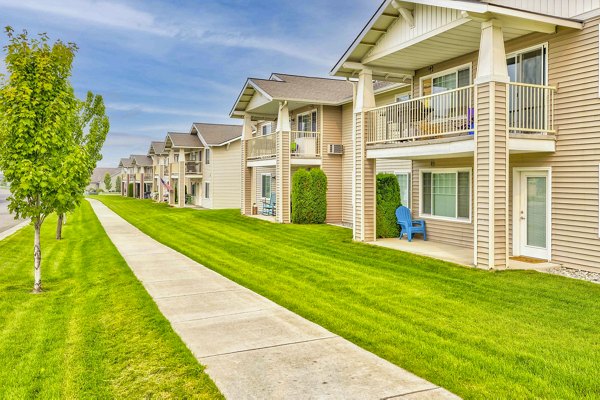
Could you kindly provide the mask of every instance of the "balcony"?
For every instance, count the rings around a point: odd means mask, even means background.
[[[509,85],[507,104],[507,121],[509,133],[514,134],[535,134],[542,135],[555,134],[554,119],[554,102],[556,87],[512,82]]]
[[[411,142],[424,139],[436,139],[453,136],[474,134],[474,86],[470,86],[421,97],[410,100],[372,109],[366,113],[366,145]]]
[[[295,158],[319,158],[321,155],[321,136],[320,132],[302,131],[292,131],[290,139],[291,147],[290,145],[291,156]]]
[[[257,160],[275,158],[276,156],[276,133],[272,133],[267,135],[257,136],[252,138],[247,141],[248,160]]]
[[[321,157],[321,132],[299,131],[290,131],[290,156],[294,159],[315,159]],[[257,136],[247,140],[247,144],[248,160],[267,160],[276,158],[276,138],[278,133],[273,133],[267,135]]]
[[[199,161],[186,161],[185,164],[185,171],[186,175],[200,175],[202,172],[202,163]]]
[[[174,163],[169,163],[169,169],[170,175],[178,175],[179,173],[179,162],[172,162]]]
[[[365,132],[368,158],[398,158],[415,159],[435,156],[444,157],[472,156],[474,149],[474,138],[477,130],[476,125],[474,85],[464,87],[372,109],[365,113]],[[507,127],[510,135],[509,144],[510,150],[516,152],[554,151],[555,146],[554,137],[555,131],[553,118],[555,87],[518,83],[509,83],[506,104]]]

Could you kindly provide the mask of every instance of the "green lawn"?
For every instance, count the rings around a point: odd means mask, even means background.
[[[600,286],[557,276],[526,271],[490,272],[466,268],[435,260],[377,247],[351,242],[351,230],[329,226],[278,225],[240,216],[237,210],[211,211],[176,209],[146,201],[115,197],[99,196],[100,200],[149,235],[226,276],[394,363],[413,372],[466,398],[558,398],[565,399],[600,398]]]
[[[29,294],[33,285],[32,262],[33,229],[29,227],[0,242],[0,399],[60,398],[67,399],[94,398],[185,398],[222,399],[218,390],[160,312],[106,235],[88,203],[84,204],[69,220],[63,231],[64,240],[57,242],[54,238],[56,218],[45,221],[42,233],[42,280],[46,291],[38,295]]]

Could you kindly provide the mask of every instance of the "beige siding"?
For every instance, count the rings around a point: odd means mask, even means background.
[[[495,0],[489,2],[501,6],[521,9],[531,11],[536,13],[552,15],[567,18],[572,17],[600,8],[600,0],[547,0],[543,1],[535,0]]]
[[[344,147],[344,153],[342,156],[342,222],[345,224],[352,224],[353,220],[352,200],[353,174],[353,140],[352,136],[353,112],[353,104],[345,104],[342,108],[342,143]]]
[[[262,205],[264,200],[262,196],[262,174],[271,174],[271,192],[274,193],[275,191],[275,180],[276,168],[273,166],[270,167],[259,167],[253,168],[253,202],[257,207],[259,213],[263,212],[262,211]]]
[[[443,168],[473,168],[473,158],[469,157],[467,158],[459,158],[437,159],[432,165],[430,160],[417,160],[413,161],[412,193],[412,212],[413,218],[422,218],[426,220],[426,224],[428,240],[464,247],[473,247],[473,223],[449,221],[432,218],[420,217],[420,197],[421,189],[420,184],[421,178],[420,173],[422,169]]]
[[[238,140],[228,145],[216,147],[212,147],[211,162],[213,171],[212,172],[211,189],[212,193],[212,208],[218,209],[223,208],[240,208],[241,186],[241,140]]]
[[[353,120],[353,104],[349,103],[342,106],[342,119],[341,123],[342,129],[342,143],[344,147],[344,153],[342,157],[342,223],[351,225],[353,221],[352,199],[353,171],[353,154],[352,150],[353,146],[352,130]],[[410,160],[377,160],[376,165],[377,172],[400,171],[412,169]],[[405,87],[376,95],[376,105],[380,106],[393,103],[397,94],[410,91],[410,87]]]
[[[342,144],[342,112],[341,107],[329,106],[322,106],[320,111],[322,115],[321,121],[322,131],[322,169],[327,176],[328,181],[327,200],[327,223],[338,223],[342,222],[342,155],[331,155],[327,154],[327,149],[329,144]]]
[[[558,129],[555,154],[510,155],[511,174],[514,167],[552,167],[552,261],[571,266],[584,266],[600,270],[600,240],[598,236],[599,203],[598,187],[600,156],[600,100],[598,96],[598,21],[586,25],[582,31],[572,31],[564,29],[553,35],[531,35],[525,39],[507,44],[507,51],[513,51],[547,41],[549,62],[548,72],[550,85],[558,85],[555,106],[555,123]],[[512,206],[509,220],[512,226]]]

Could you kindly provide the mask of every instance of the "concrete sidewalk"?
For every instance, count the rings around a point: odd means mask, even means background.
[[[100,221],[110,238],[163,313],[200,363],[207,366],[206,371],[227,399],[439,399],[457,399],[455,395],[388,362],[257,294],[235,283],[147,236],[96,200],[89,200]]]

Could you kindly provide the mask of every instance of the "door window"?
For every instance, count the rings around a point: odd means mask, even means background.
[[[546,177],[536,176],[528,176],[526,179],[527,200],[526,211],[526,217],[527,245],[535,247],[546,248],[547,217],[546,212],[546,195],[547,191],[546,184]]]

